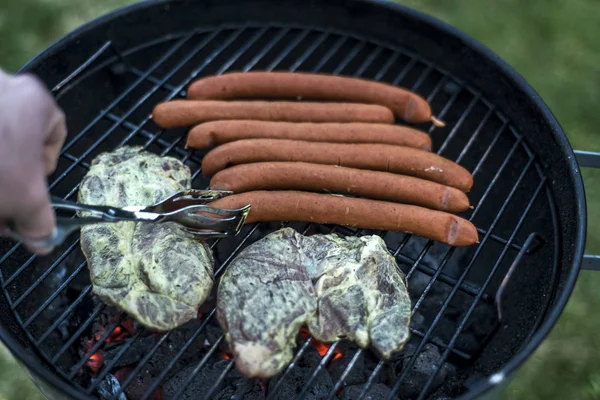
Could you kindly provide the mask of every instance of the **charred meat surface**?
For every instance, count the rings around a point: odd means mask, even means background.
[[[223,276],[218,289],[217,316],[232,350],[237,367],[245,376],[266,378],[277,374],[291,361],[299,327],[307,325],[314,338],[324,342],[334,342],[346,338],[365,348],[371,346],[381,355],[386,358],[403,347],[409,337],[410,310],[411,306],[405,277],[379,236],[343,237],[336,234],[304,236],[290,228],[284,228],[267,236],[241,252],[231,264]]]
[[[198,308],[210,293],[213,285],[213,257],[207,245],[186,236],[176,225],[168,223],[159,224],[124,222],[86,226],[81,229],[81,248],[87,260],[94,292],[106,303],[119,307],[147,327],[161,331],[170,330],[196,317]],[[124,147],[112,152],[104,153],[95,158],[81,184],[78,197],[79,202],[94,205],[106,205],[120,207],[131,205],[151,205],[178,191],[189,188],[191,184],[191,174],[189,168],[179,161],[170,157],[160,157],[136,147]]]

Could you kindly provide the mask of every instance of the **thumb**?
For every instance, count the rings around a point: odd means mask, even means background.
[[[28,210],[28,213],[16,217],[13,221],[14,223],[14,230],[23,237],[29,239],[44,239],[50,237],[54,232],[56,221],[55,212],[51,205],[49,196],[46,185],[43,183],[41,188],[34,189],[34,191],[41,191],[45,194],[36,196],[27,200],[30,203],[24,208]],[[52,252],[53,248],[32,248],[26,246],[29,251],[41,255],[46,255]]]

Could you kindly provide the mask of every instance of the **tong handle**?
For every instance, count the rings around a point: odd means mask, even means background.
[[[93,206],[82,204],[67,200],[52,195],[51,199],[53,207],[57,210],[67,210],[79,212],[90,212],[93,218],[108,222],[123,220],[128,220],[136,217],[134,213],[113,207],[100,205]]]

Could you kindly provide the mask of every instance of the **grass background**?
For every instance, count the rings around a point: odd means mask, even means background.
[[[438,17],[465,32],[488,46],[516,69],[537,91],[553,111],[565,130],[574,148],[600,152],[600,136],[597,130],[600,120],[600,0],[400,0],[400,2]],[[582,272],[570,302],[552,333],[520,371],[503,396],[504,399],[600,399],[600,272]],[[13,72],[50,43],[81,24],[106,12],[132,2],[123,0],[0,0],[0,67]],[[26,375],[4,347],[0,346],[0,399],[42,399]],[[600,253],[600,227],[597,223],[600,212],[600,171],[583,170],[588,203],[588,252]]]

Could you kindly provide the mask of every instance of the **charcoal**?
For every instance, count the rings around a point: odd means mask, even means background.
[[[121,388],[119,381],[117,380],[115,376],[111,374],[107,374],[102,381],[98,386],[98,394],[101,400],[108,400],[113,398],[116,393],[118,393]],[[121,393],[117,399],[118,400],[127,400],[125,393]]]
[[[424,316],[420,313],[418,311],[416,312],[415,312],[411,319],[411,325],[410,323],[411,328],[422,332],[426,330],[426,320]]]
[[[456,348],[460,349],[471,354],[475,353],[482,344],[487,336],[497,327],[497,313],[493,305],[488,303],[479,302],[475,307],[472,314],[469,319],[469,323],[458,338]]]
[[[128,399],[141,399],[155,382],[155,378],[148,374],[147,370],[142,369],[142,372],[135,377],[125,388],[125,393]],[[116,378],[121,382],[125,381],[133,370],[131,367],[126,367],[119,370],[115,373]],[[148,399],[149,400],[157,400],[161,399],[160,391],[159,389],[154,391]]]
[[[179,399],[184,400],[188,400],[204,398],[213,385],[218,382],[218,385],[214,393],[219,393],[224,387],[225,383],[224,379],[219,382],[219,377],[225,370],[232,361],[226,360],[220,360],[211,365],[204,365],[195,376],[189,384]],[[163,386],[163,390],[165,398],[172,398],[183,386],[196,367],[194,363],[182,369],[183,370],[171,377]]]
[[[295,399],[305,388],[308,381],[314,372],[315,368],[296,366],[285,377],[278,389],[277,392],[273,393],[273,397],[279,399]],[[326,399],[329,393],[332,389],[334,385],[330,375],[326,370],[321,369],[318,374],[312,382],[308,390],[303,398],[305,400],[313,400]],[[274,390],[280,378],[275,378],[270,381],[269,386],[269,392]]]
[[[222,329],[217,325],[211,324],[206,325],[206,337],[208,341],[211,345],[217,342],[224,333]],[[229,352],[229,346],[226,340],[223,338],[220,343],[218,347],[222,352]]]
[[[338,381],[353,358],[355,356],[356,350],[348,348],[342,348],[342,356],[339,358],[332,361],[331,362],[328,369],[334,383]],[[363,383],[367,380],[368,376],[365,376],[364,359],[364,352],[361,352],[354,364],[352,368],[348,373],[343,382],[343,386],[349,386]]]
[[[391,391],[391,390],[387,385],[379,383],[373,383],[369,388],[363,400],[382,400],[387,399]],[[350,386],[344,389],[341,395],[341,400],[351,400],[358,399],[363,389],[364,385],[356,385],[354,386]],[[399,400],[398,396],[394,395],[391,399],[395,400]]]
[[[365,376],[368,380],[373,373],[379,363],[379,359],[370,351],[366,351],[364,354],[364,372]],[[373,381],[379,383],[384,383],[389,384],[388,375],[380,372],[375,377]]]
[[[322,359],[318,352],[313,346],[309,346],[304,352],[296,364],[301,367],[314,368],[318,366]]]
[[[119,358],[114,366],[117,368],[132,364],[140,361],[142,357],[146,355],[148,351],[154,344],[154,339],[151,335],[146,337],[140,338],[134,341],[130,346]],[[133,339],[129,339],[121,341],[113,342],[106,345],[103,352],[105,363],[110,363],[117,357],[123,346],[130,342]]]
[[[400,398],[409,398],[418,394],[424,386],[434,371],[437,363],[440,358],[440,353],[438,347],[430,343],[428,343],[417,357],[416,361],[400,386],[399,392]],[[437,374],[429,388],[430,392],[436,390],[444,381],[449,371],[449,366],[443,366]],[[404,369],[408,366],[412,357],[408,357],[404,359]]]
[[[224,389],[211,398],[215,400],[235,400],[239,399],[250,400],[264,400],[266,397],[263,389],[258,380],[256,379],[246,381],[246,380],[237,378],[239,379],[227,379],[228,386]]]

